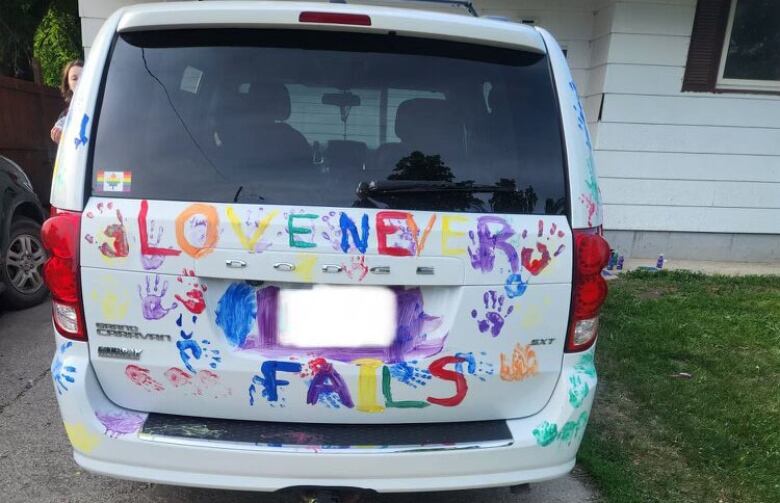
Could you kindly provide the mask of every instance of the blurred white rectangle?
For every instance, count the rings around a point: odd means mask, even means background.
[[[392,290],[386,287],[315,285],[309,289],[284,288],[280,290],[278,320],[278,343],[283,346],[303,348],[337,348],[388,347],[395,337],[397,318],[396,296]]]

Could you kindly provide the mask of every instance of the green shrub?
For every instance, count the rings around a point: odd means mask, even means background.
[[[52,86],[59,86],[62,68],[71,60],[82,58],[81,35],[77,7],[74,13],[75,0],[61,0],[53,3],[43,18],[34,35],[33,54],[40,64],[44,84]]]

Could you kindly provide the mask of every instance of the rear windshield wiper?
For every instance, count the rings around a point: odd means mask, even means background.
[[[405,180],[395,180],[391,181],[378,181],[360,182],[355,192],[362,200],[373,195],[399,193],[424,193],[447,192],[484,193],[512,193],[518,191],[514,185],[505,186],[495,185],[476,184],[469,182],[423,181]]]

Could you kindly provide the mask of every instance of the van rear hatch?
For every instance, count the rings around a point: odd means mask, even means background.
[[[543,408],[558,381],[569,317],[572,271],[572,247],[559,110],[545,53],[395,35],[308,30],[212,28],[120,33],[114,42],[95,119],[90,198],[82,217],[81,268],[85,315],[93,367],[105,394],[120,406],[143,411],[214,418],[327,423],[391,423],[485,420],[529,416]]]

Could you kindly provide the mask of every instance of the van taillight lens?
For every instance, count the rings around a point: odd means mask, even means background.
[[[300,13],[299,18],[299,22],[304,23],[331,24],[366,26],[371,26],[371,19],[368,15],[343,13],[305,11]]]
[[[81,213],[53,209],[51,217],[44,222],[41,231],[41,238],[44,246],[49,253],[49,257],[43,267],[44,280],[52,295],[53,321],[59,333],[65,337],[78,340],[86,340],[79,276],[79,258],[78,249],[80,234]]]
[[[571,318],[566,346],[566,352],[576,352],[585,350],[592,346],[596,339],[598,331],[599,312],[607,296],[608,290],[606,282],[600,273],[609,261],[610,249],[599,228],[574,230],[574,273]]]

